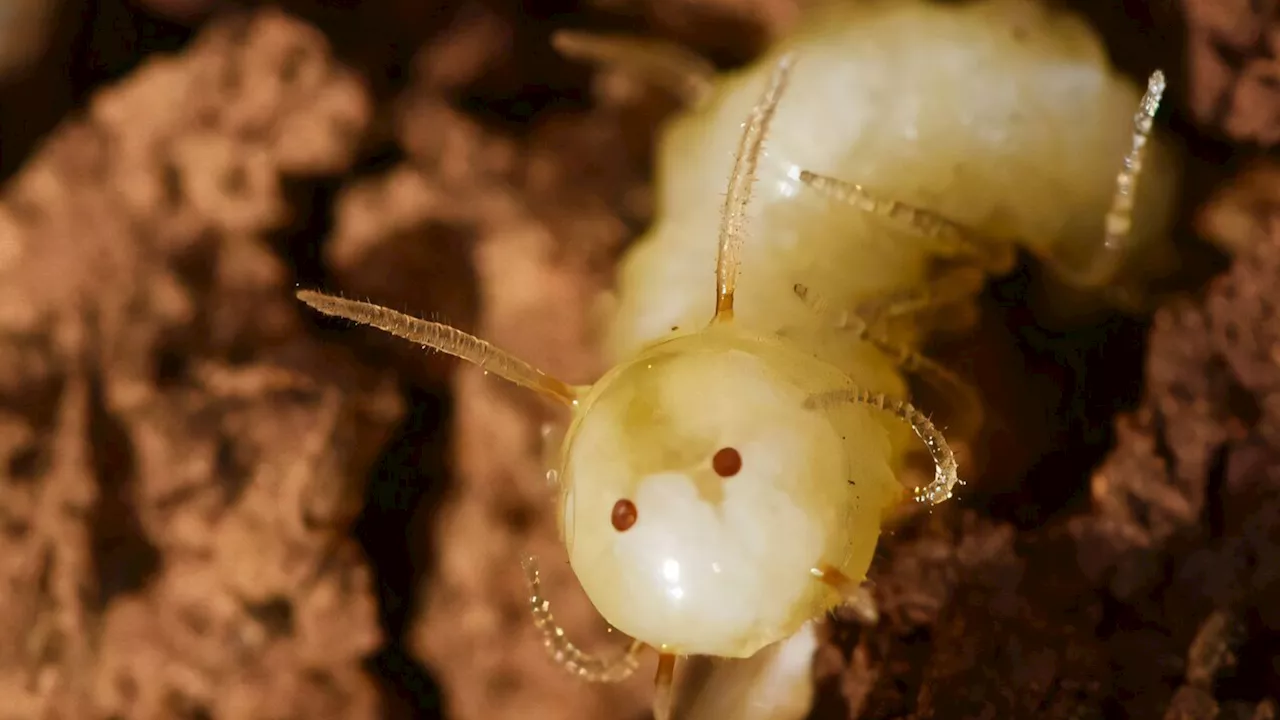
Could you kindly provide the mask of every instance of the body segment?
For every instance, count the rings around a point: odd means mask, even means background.
[[[760,165],[743,254],[738,309],[741,321],[762,332],[796,327],[796,342],[830,346],[832,332],[789,293],[800,281],[845,311],[905,290],[953,284],[956,292],[913,320],[896,323],[895,339],[914,346],[933,326],[961,330],[974,316],[971,304],[983,283],[961,270],[1008,271],[1019,244],[1068,275],[1082,271],[1098,255],[1121,161],[1133,142],[1133,119],[1143,89],[1112,69],[1097,35],[1079,18],[1026,0],[993,0],[945,5],[923,0],[872,0],[829,5],[803,20],[799,29],[746,69],[718,76],[709,95],[662,130],[656,165],[656,221],[623,258],[618,271],[618,310],[611,326],[610,352],[619,360],[677,327],[691,332],[713,307],[703,284],[716,252],[706,239],[714,236],[739,129],[780,56],[795,51],[799,65],[775,120]],[[1165,266],[1174,176],[1169,151],[1157,141],[1147,151],[1130,240],[1134,251],[1124,279],[1138,279]],[[951,243],[923,236],[917,227],[832,201],[800,182],[805,170],[865,186],[874,195],[929,210],[969,230],[985,256],[958,255]],[[884,372],[852,342],[831,350],[847,367],[873,376]]]

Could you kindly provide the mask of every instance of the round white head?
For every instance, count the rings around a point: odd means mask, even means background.
[[[793,357],[781,362],[770,346],[753,348],[701,334],[662,344],[604,377],[585,399],[563,447],[561,524],[572,567],[596,608],[614,627],[665,653],[744,657],[790,634],[833,602],[832,591],[813,572],[826,566],[849,567],[853,555],[868,562],[879,531],[879,503],[857,504],[846,444],[825,411],[806,408],[805,368],[795,369]],[[821,362],[808,369],[822,373]]]

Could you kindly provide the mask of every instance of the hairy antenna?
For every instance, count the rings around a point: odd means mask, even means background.
[[[917,501],[937,505],[952,497],[952,489],[963,482],[958,478],[958,466],[953,453],[941,432],[937,430],[930,420],[908,402],[891,399],[884,394],[853,388],[826,391],[810,397],[804,407],[811,409],[825,409],[838,404],[849,403],[866,405],[889,412],[908,423],[927,448],[935,464],[935,479],[924,488],[917,488],[915,495]]]
[[[375,304],[342,298],[308,290],[301,290],[296,293],[297,298],[319,312],[377,328],[400,338],[458,357],[512,382],[569,405],[574,405],[577,397],[575,390],[565,383],[544,373],[504,351],[467,333],[447,325],[415,318]]]
[[[1099,286],[1108,282],[1119,269],[1129,240],[1136,189],[1142,172],[1144,155],[1166,84],[1164,73],[1157,69],[1149,78],[1148,85],[1133,119],[1133,132],[1131,148],[1116,179],[1116,187],[1111,207],[1105,219],[1104,236],[1101,249],[1075,282],[1088,286]]]
[[[761,98],[753,109],[740,139],[724,205],[719,233],[719,246],[717,264],[717,299],[715,319],[722,321],[732,319],[735,288],[746,213],[751,197],[759,158],[763,142],[794,63],[794,56],[788,53],[780,59]]]
[[[831,199],[912,227],[918,232],[941,245],[941,249],[947,256],[983,258],[990,253],[979,245],[965,228],[937,213],[892,199],[879,197],[861,185],[801,169],[799,176],[800,181]]]
[[[639,641],[634,639],[623,654],[608,660],[601,659],[581,651],[566,637],[564,631],[556,622],[550,610],[550,604],[541,594],[539,571],[536,558],[529,555],[522,562],[529,588],[531,609],[536,627],[543,633],[544,644],[554,660],[572,674],[589,682],[606,683],[620,682],[631,676],[639,666],[639,655],[646,646]]]
[[[821,295],[802,283],[796,283],[793,287],[795,294],[816,312],[826,318],[833,328],[849,332],[860,341],[870,344],[891,359],[902,369],[924,379],[943,391],[951,394],[964,431],[973,432],[980,426],[983,415],[981,400],[972,385],[941,364],[908,347],[889,341],[872,327],[880,318],[872,313],[856,312],[851,314],[846,311],[835,314]],[[899,300],[901,306],[909,309],[911,299]]]

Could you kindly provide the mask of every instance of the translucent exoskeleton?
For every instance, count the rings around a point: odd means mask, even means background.
[[[955,458],[941,432],[902,395],[901,368],[934,368],[913,351],[877,337],[863,321],[854,337],[877,360],[864,363],[867,377],[855,377],[807,343],[783,332],[766,332],[735,317],[740,252],[762,147],[798,57],[780,57],[740,136],[720,217],[714,289],[706,283],[715,308],[702,324],[640,347],[589,387],[572,387],[456,328],[407,316],[379,306],[303,290],[298,298],[319,311],[377,327],[408,340],[461,357],[490,372],[570,407],[573,415],[559,452],[559,524],[571,566],[595,607],[613,627],[635,639],[617,658],[594,657],[578,650],[556,626],[539,586],[536,562],[527,560],[532,610],[556,658],[573,673],[593,681],[614,681],[631,674],[646,647],[660,653],[654,714],[668,718],[675,659],[689,654],[742,659],[789,637],[849,598],[867,573],[884,521],[910,493],[899,480],[899,461],[909,440],[926,450],[934,463],[933,480],[914,491],[916,501],[933,505],[947,500],[960,482]],[[879,199],[855,184],[805,171],[801,180],[815,191],[884,210],[926,234],[979,254],[962,228],[931,212]],[[1138,112],[1133,150],[1124,162],[1108,244],[1123,247],[1132,190],[1164,79],[1156,73]],[[820,316],[825,305],[801,283],[785,289]]]

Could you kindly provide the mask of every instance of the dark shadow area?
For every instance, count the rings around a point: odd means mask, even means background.
[[[136,512],[134,497],[136,465],[132,443],[123,425],[108,412],[100,378],[95,375],[90,377],[88,432],[91,442],[91,460],[99,486],[99,496],[91,524],[91,552],[97,581],[96,596],[91,606],[100,614],[116,596],[142,589],[160,569],[161,559],[159,551],[147,538]]]
[[[539,114],[550,111],[586,111],[592,102],[587,88],[593,68],[564,58],[551,46],[551,34],[564,27],[581,11],[575,0],[553,0],[539,4],[495,2],[486,2],[486,8],[521,30],[512,39],[506,55],[511,61],[505,71],[489,73],[465,89],[457,104],[470,115],[518,136],[529,132]]]
[[[156,53],[171,53],[179,51],[193,38],[199,28],[170,21],[124,0],[89,0],[78,42],[77,52],[72,57],[69,76],[74,90],[73,99],[79,106],[98,86],[118,80],[132,71],[150,55]]]
[[[1135,409],[1140,401],[1149,319],[1113,313],[1085,326],[1062,331],[1049,330],[1037,323],[1028,304],[1028,295],[1038,283],[1034,270],[1024,269],[992,284],[988,291],[1031,377],[1053,378],[1056,396],[1044,398],[1043,416],[1047,432],[1046,452],[1028,469],[1016,492],[985,497],[980,483],[973,488],[972,502],[986,507],[991,515],[1023,529],[1038,527],[1059,513],[1087,509],[1089,475],[1114,444],[1114,415]]]
[[[430,548],[418,545],[422,536],[414,529],[428,523],[448,484],[446,453],[449,443],[452,409],[446,388],[407,388],[408,414],[371,473],[363,510],[352,531],[372,563],[381,626],[388,643],[368,660],[368,667],[380,681],[389,719],[444,718],[439,686],[421,663],[411,656],[406,636],[421,600],[418,591],[432,571]]]
[[[199,28],[173,22],[147,12],[124,0],[66,0],[50,34],[47,48],[37,63],[19,78],[0,85],[0,138],[4,142],[0,156],[0,183],[10,177],[26,160],[46,134],[88,99],[101,85],[115,81],[132,71],[152,53],[181,51]]]
[[[431,513],[448,483],[446,458],[452,409],[447,387],[405,387],[406,415],[371,470],[362,503],[363,509],[350,530],[368,558],[373,573],[380,630],[385,640],[383,646],[365,660],[365,668],[378,683],[388,720],[419,720],[444,717],[439,686],[424,665],[413,657],[406,640],[419,601],[419,589],[429,572],[430,548],[418,547],[423,516]],[[304,287],[329,288],[333,280],[323,258],[325,242],[332,234],[337,196],[348,178],[295,183],[285,190],[295,211],[295,222],[272,239],[294,274],[294,284]],[[352,172],[358,177],[375,175],[402,160],[397,147],[372,148]],[[309,312],[304,316],[325,335],[350,339],[375,335],[340,319]],[[357,347],[359,354],[370,364],[385,365],[391,362],[381,347]]]

